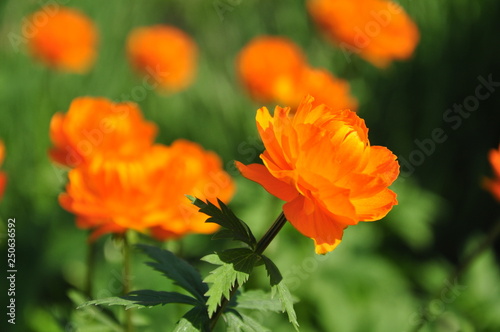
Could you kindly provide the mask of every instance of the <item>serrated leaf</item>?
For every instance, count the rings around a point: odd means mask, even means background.
[[[125,309],[136,308],[142,308],[145,306],[138,304],[137,304],[133,301],[121,298],[122,297],[107,297],[109,298],[105,298],[94,300],[89,301],[84,303],[77,307],[77,309],[80,309],[90,305],[109,305],[107,306],[116,305],[125,306]]]
[[[297,321],[297,317],[293,307],[294,300],[288,288],[283,281],[272,287],[272,292],[273,298],[277,294],[282,306],[283,311],[287,313],[290,322],[294,327],[296,331],[300,331],[298,329],[299,325]]]
[[[217,254],[212,254],[202,258],[202,260],[215,265],[221,265],[210,272],[210,273],[204,280],[205,283],[211,283],[212,285],[205,294],[208,298],[206,303],[208,307],[208,315],[211,317],[220,303],[223,295],[227,299],[229,299],[231,290],[237,282],[240,286],[248,280],[249,273],[239,271],[235,270],[233,264],[227,263],[221,260]]]
[[[261,256],[257,254],[252,250],[247,248],[235,248],[231,249],[225,250],[217,254],[221,260],[226,263],[233,264],[235,270],[246,273],[250,274],[256,264],[261,260]]]
[[[255,310],[276,312],[278,313],[284,311],[280,300],[275,297],[273,298],[272,293],[267,293],[261,290],[250,290],[252,291],[241,292],[237,297],[235,303],[235,307],[238,309],[248,309]]]
[[[203,283],[201,276],[195,268],[169,251],[152,246],[141,244],[137,246],[152,259],[156,262],[147,262],[146,264],[158,271],[174,282],[174,283],[187,291],[197,298],[201,302],[205,302],[204,294],[206,293],[208,289],[207,285]]]
[[[262,259],[265,265],[267,273],[270,279],[270,286],[274,286],[280,283],[283,279],[283,278],[278,268],[271,259],[270,259],[262,254]]]
[[[96,321],[100,323],[108,328],[112,331],[118,332],[122,332],[123,330],[122,326],[114,318],[107,315],[106,314],[107,311],[91,306],[92,307],[84,307],[83,310],[86,314],[85,317],[92,317]],[[74,290],[70,290],[68,293],[68,296],[72,301],[79,308],[82,303],[86,302],[86,299],[84,295]]]
[[[209,325],[209,319],[206,308],[205,306],[196,306],[188,311],[181,319],[175,327],[174,332],[200,332],[198,331],[206,332],[210,332]]]
[[[252,318],[247,315],[240,313],[236,313],[232,311],[228,311],[222,316],[225,318],[227,326],[227,332],[266,332],[271,330],[264,327]]]
[[[144,306],[150,307],[158,305],[163,305],[171,303],[188,304],[192,305],[196,305],[200,302],[192,297],[182,294],[175,292],[158,291],[150,290],[136,290],[138,291],[133,291],[124,296],[121,296],[121,298],[127,300],[132,301],[136,304]]]
[[[222,201],[218,200],[218,204],[220,209],[209,201],[205,202],[197,198],[193,199],[191,198],[193,204],[200,208],[200,212],[207,214],[211,218],[207,218],[206,222],[219,224],[223,229],[218,233],[223,232],[219,236],[217,232],[214,238],[230,238],[234,240],[241,241],[249,245],[254,250],[256,245],[256,240],[248,225],[234,215],[234,214]]]

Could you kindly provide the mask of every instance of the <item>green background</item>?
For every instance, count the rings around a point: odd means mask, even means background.
[[[100,34],[98,62],[86,75],[65,74],[48,69],[31,58],[24,44],[13,43],[13,36],[21,36],[22,21],[45,2],[4,0],[0,5],[0,137],[5,143],[7,156],[2,168],[8,173],[8,187],[0,204],[1,260],[1,307],[6,306],[6,219],[16,218],[17,279],[16,284],[16,326],[8,325],[2,309],[1,331],[106,331],[86,311],[77,311],[68,296],[68,290],[83,288],[87,233],[74,227],[74,216],[59,208],[56,196],[65,189],[65,173],[51,163],[46,155],[50,144],[48,133],[50,118],[57,111],[66,111],[73,98],[81,96],[104,96],[116,101],[136,100],[146,117],[159,125],[158,143],[169,144],[177,138],[190,139],[219,154],[239,187],[230,207],[249,224],[258,238],[279,213],[281,202],[235,172],[231,161],[256,162],[262,149],[254,124],[255,110],[262,105],[253,102],[242,89],[235,74],[235,56],[251,38],[261,34],[285,35],[303,48],[311,65],[324,68],[349,81],[360,106],[358,113],[367,121],[372,145],[385,145],[401,158],[402,174],[392,188],[398,193],[399,205],[381,222],[361,224],[346,230],[343,243],[331,254],[316,257],[312,242],[287,225],[265,253],[278,264],[293,294],[301,301],[295,305],[302,331],[414,331],[425,312],[428,318],[421,331],[500,331],[500,270],[498,266],[499,242],[487,247],[470,262],[455,281],[454,272],[476,248],[486,241],[499,221],[499,205],[481,186],[484,177],[493,175],[486,154],[498,145],[500,137],[500,91],[494,91],[457,125],[442,118],[448,109],[474,95],[481,77],[500,83],[500,3],[496,0],[469,1],[461,0],[417,0],[400,2],[420,28],[421,39],[413,58],[382,70],[353,55],[350,59],[321,36],[308,15],[303,1],[238,0],[141,1],[52,1],[82,10],[97,23]],[[201,50],[196,82],[186,91],[166,97],[150,90],[144,98],[134,98],[130,93],[143,82],[131,69],[125,56],[125,39],[133,27],[161,23],[176,25],[192,35]],[[118,243],[108,236],[99,240],[95,297],[119,294],[122,255]],[[165,245],[197,265],[205,276],[210,266],[197,262],[200,257],[227,246],[231,243],[209,241],[209,236],[193,235]],[[137,331],[169,331],[187,307],[170,306],[136,311]],[[133,283],[136,289],[172,290],[176,288],[144,264],[144,255],[134,252]],[[257,313],[254,317],[273,331],[290,331],[285,315]],[[257,268],[246,288],[266,288],[265,270]],[[434,130],[441,129],[447,137],[443,142],[430,144]],[[151,242],[138,236],[138,242]]]

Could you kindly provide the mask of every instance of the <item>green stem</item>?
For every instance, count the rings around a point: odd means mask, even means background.
[[[123,273],[123,295],[127,295],[131,289],[130,278],[131,280],[131,264],[130,245],[127,235],[128,231],[123,234],[123,262],[124,266]],[[133,332],[132,317],[132,309],[125,309],[125,332]]]
[[[273,224],[259,241],[256,246],[254,252],[260,255],[262,254],[279,232],[286,223],[286,218],[282,212],[278,217]],[[224,311],[225,307],[236,293],[240,285],[236,282],[232,289],[231,288],[229,299],[222,297],[220,305],[217,308],[210,321],[210,329],[212,332],[215,327],[218,320]]]
[[[93,279],[95,267],[95,264],[97,249],[96,243],[97,242],[93,241],[87,244],[87,267],[85,285],[84,291],[88,298],[92,299],[93,285]]]

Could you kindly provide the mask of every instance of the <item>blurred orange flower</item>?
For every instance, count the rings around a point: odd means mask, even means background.
[[[4,172],[0,172],[0,200],[3,196],[3,195],[5,188],[7,179],[5,174]],[[5,147],[2,141],[0,141],[0,167],[2,164],[4,159],[5,153]]]
[[[322,69],[317,69],[307,68],[304,72],[302,80],[302,85],[301,92],[297,94],[302,99],[309,94],[314,98],[313,107],[324,104],[333,109],[349,109],[353,111],[357,110],[357,101],[350,94],[350,86],[346,81],[336,78],[326,70]],[[299,101],[296,105],[297,105],[301,102]]]
[[[243,84],[254,99],[261,102],[275,102],[287,105],[294,109],[298,106],[303,98],[309,94],[316,99],[316,104],[326,104],[331,107],[340,109],[347,108],[354,110],[357,108],[357,101],[349,95],[350,86],[346,81],[336,78],[326,70],[310,68],[302,51],[299,47],[287,38],[281,37],[262,36],[254,39],[241,51],[238,57],[237,64],[239,75]]]
[[[383,218],[397,202],[395,193],[387,188],[399,175],[399,166],[394,155],[387,148],[380,146],[370,146],[364,121],[353,112],[348,110],[334,110],[324,105],[313,107],[313,97],[306,97],[294,115],[290,117],[290,108],[276,107],[273,118],[265,107],[258,110],[256,119],[259,132],[266,149],[261,155],[264,165],[258,164],[244,165],[237,162],[237,166],[244,176],[262,185],[267,191],[286,202],[283,207],[286,218],[304,235],[314,239],[317,253],[322,254],[333,250],[341,241],[344,229],[361,221],[374,221]]]
[[[188,233],[210,233],[217,229],[217,225],[205,224],[205,220],[190,203],[184,194],[192,194],[204,199],[215,200],[216,196],[227,202],[234,192],[233,180],[222,170],[220,159],[213,153],[205,151],[195,143],[181,140],[176,142],[170,147],[155,145],[146,149],[135,158],[124,159],[104,158],[94,158],[89,162],[70,171],[66,192],[60,195],[59,200],[62,207],[77,216],[77,227],[94,230],[91,239],[95,239],[105,233],[120,233],[130,229],[146,232],[151,228],[154,236],[161,239],[181,236]]]
[[[104,98],[81,97],[74,100],[66,114],[56,113],[52,118],[50,125],[50,136],[54,146],[49,152],[50,157],[55,161],[63,165],[73,167],[87,161],[97,154],[104,153],[108,157],[115,156],[135,158],[138,153],[152,145],[157,129],[155,124],[145,121],[138,106],[133,103],[114,103]]]
[[[410,58],[419,40],[419,32],[417,27],[399,4],[386,0],[309,0],[307,7],[314,20],[330,38],[338,43],[347,56],[355,52],[378,67],[385,67],[393,60]]]
[[[486,179],[484,182],[485,187],[490,191],[496,200],[500,201],[500,145],[498,150],[492,149],[489,153],[489,160],[491,164],[495,174],[496,178],[492,179]]]
[[[260,36],[249,42],[240,52],[237,59],[237,69],[240,79],[252,97],[258,101],[263,102],[277,101],[279,103],[289,104],[297,98],[297,91],[301,81],[303,71],[307,65],[305,56],[300,48],[291,41],[286,38],[269,36]]]
[[[168,92],[178,92],[188,87],[192,82],[194,78],[197,65],[197,58],[198,50],[196,45],[192,38],[184,32],[176,27],[164,25],[158,25],[154,26],[137,28],[131,32],[128,38],[127,47],[128,55],[131,63],[138,71],[151,78],[153,87],[158,87]]]
[[[152,230],[152,235],[158,239],[162,240],[179,237],[187,233],[199,233],[206,234],[215,232],[220,226],[212,223],[206,223],[206,215],[199,213],[198,208],[189,202],[184,195],[188,194],[204,200],[208,200],[217,205],[217,198],[226,203],[232,198],[235,188],[232,178],[223,170],[220,158],[213,152],[204,151],[200,145],[184,140],[177,140],[171,146],[169,150],[171,161],[164,172],[168,174],[168,180],[163,185],[165,190],[163,196],[168,199],[170,216],[160,221]]]
[[[82,73],[86,72],[93,64],[96,56],[97,30],[93,22],[81,12],[77,10],[58,6],[54,8],[50,6],[46,6],[31,15],[25,22],[23,29],[24,36],[27,40],[31,53],[36,57],[48,65],[60,69],[71,72]]]

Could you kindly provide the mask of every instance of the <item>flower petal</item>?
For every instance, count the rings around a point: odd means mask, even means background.
[[[300,233],[315,240],[316,253],[323,254],[334,249],[341,241],[343,235],[344,223],[345,219],[339,216],[337,220],[316,206],[311,210],[311,203],[314,207],[314,202],[307,202],[310,199],[300,196],[282,206],[284,213],[287,219]]]
[[[285,201],[290,201],[297,197],[299,193],[297,191],[293,186],[286,183],[275,178],[264,165],[259,164],[255,164],[245,165],[237,161],[235,163],[237,167],[244,177],[251,180],[256,182],[263,186],[268,192],[277,197]]]
[[[398,203],[396,198],[396,194],[390,189],[386,189],[375,195],[370,197],[358,199],[352,199],[353,204],[355,207],[357,216],[359,220],[364,221],[375,221],[385,217],[392,207]]]

